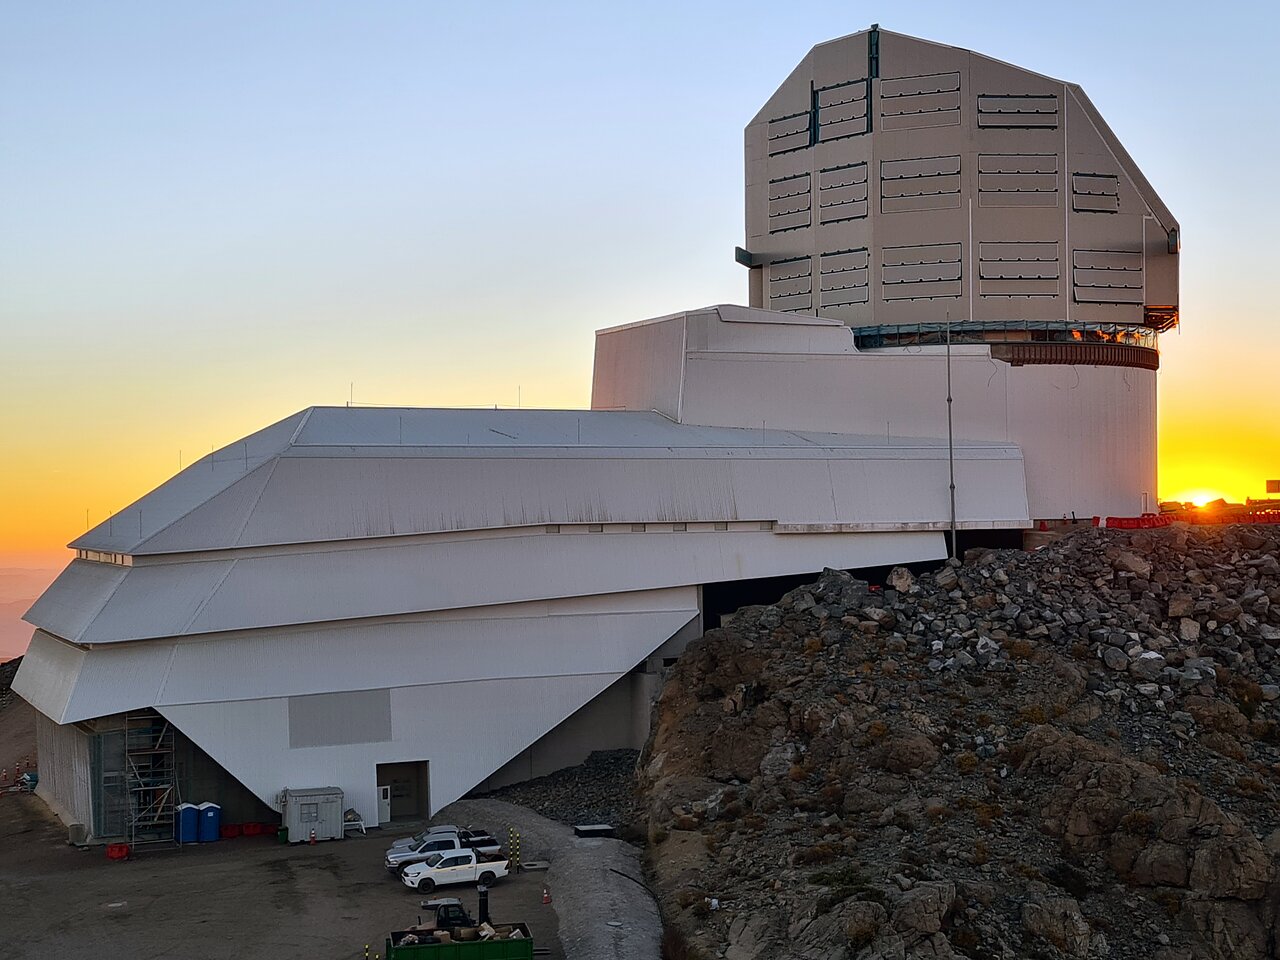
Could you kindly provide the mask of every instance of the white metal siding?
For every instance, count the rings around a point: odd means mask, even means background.
[[[35,726],[39,774],[36,792],[68,823],[78,823],[84,826],[87,834],[92,834],[91,787],[89,745],[89,737],[74,726],[59,724],[37,711]]]
[[[45,716],[57,722],[63,722],[71,698],[76,689],[86,655],[84,650],[63,642],[40,630],[36,630],[12,684],[12,689]]]
[[[372,544],[359,548],[242,558],[228,576],[214,583],[197,615],[191,619],[185,601],[170,610],[164,593],[152,586],[184,573],[203,585],[212,582],[204,562],[134,567],[101,616],[80,638],[83,642],[103,643],[342,620],[681,586],[719,581],[817,571],[824,566],[847,568],[926,558],[935,547],[928,534],[897,532],[814,534],[803,538],[761,530],[670,532],[536,533],[510,537]],[[809,490],[826,504],[821,511],[785,515],[787,522],[829,525],[877,522],[889,526],[917,517],[942,525],[948,517],[945,461],[931,461],[924,470],[918,462],[826,465]],[[1021,461],[959,461],[956,474],[965,485],[959,499],[961,519],[997,517],[1014,526],[1027,523]],[[893,514],[906,495],[919,498],[912,515]]]
[[[527,605],[522,611],[500,608],[397,622],[360,622],[305,629],[259,630],[196,641],[109,644],[88,652],[64,719],[87,719],[143,706],[262,699],[419,685],[446,685],[490,678],[509,678],[580,673],[621,673],[633,667],[698,613],[695,589],[650,593],[653,610],[636,610],[645,595],[616,597],[617,612],[600,611],[609,600],[600,597],[580,611],[578,601]]]

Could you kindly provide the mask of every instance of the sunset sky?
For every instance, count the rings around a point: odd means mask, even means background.
[[[1161,496],[1262,496],[1265,478],[1280,476],[1276,283],[1278,19],[1270,4],[1105,3],[1036,7],[1020,3],[838,3],[452,4],[421,2],[20,3],[0,2],[0,441],[0,568],[61,564],[67,542],[209,451],[310,404],[494,405],[581,406],[588,402],[594,329],[713,302],[746,302],[746,274],[731,257],[742,236],[742,133],[745,123],[813,44],[881,22],[883,27],[981,51],[1083,85],[1183,226],[1181,329],[1161,341]]]

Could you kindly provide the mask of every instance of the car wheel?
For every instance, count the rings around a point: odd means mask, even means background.
[[[479,882],[487,886],[492,884],[496,879],[495,874],[491,871],[485,871],[479,875]]]
[[[417,885],[417,890],[421,893],[429,893],[433,891],[435,887],[435,882],[429,878],[422,878]]]

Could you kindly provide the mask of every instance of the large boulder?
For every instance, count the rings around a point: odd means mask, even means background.
[[[894,907],[891,918],[893,928],[909,943],[934,934],[942,929],[943,922],[955,900],[955,884],[948,881],[920,883],[904,893]]]
[[[1022,910],[1022,921],[1024,929],[1034,937],[1046,940],[1070,957],[1084,958],[1088,956],[1091,937],[1091,928],[1081,913],[1077,901],[1070,897],[1057,897],[1025,903]]]

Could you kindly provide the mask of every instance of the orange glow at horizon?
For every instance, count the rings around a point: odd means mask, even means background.
[[[66,419],[78,424],[74,431],[49,419],[44,437],[28,436],[21,459],[29,468],[0,472],[0,501],[19,507],[6,511],[0,529],[0,567],[60,567],[72,558],[65,545],[177,473],[179,449],[187,466],[209,452],[197,450],[191,436],[200,430],[219,437],[219,447],[298,410],[305,404],[284,402],[275,409],[247,407],[197,419],[191,409],[178,414],[159,406],[130,422],[103,412],[103,422],[83,423],[84,412]],[[1221,498],[1233,503],[1265,496],[1265,478],[1280,474],[1280,437],[1269,421],[1224,426],[1207,410],[1192,416],[1172,403],[1162,406],[1162,419],[1193,417],[1177,427],[1163,426],[1160,437],[1160,500],[1203,504]],[[584,406],[583,399],[566,390],[545,406]],[[432,405],[449,405],[441,398]],[[184,430],[174,419],[186,421]]]
[[[1200,488],[1194,488],[1175,493],[1166,498],[1161,498],[1167,501],[1182,503],[1191,503],[1195,506],[1202,507],[1211,502],[1222,500],[1230,502],[1234,499],[1222,491]]]
[[[356,400],[432,406],[471,405],[494,398],[514,407],[520,383],[525,407],[586,407],[590,382],[591,319],[582,316],[575,330],[565,331],[555,363],[543,362],[541,377],[532,376],[521,353],[486,342],[468,349],[463,335],[444,346],[465,360],[427,382],[414,355],[390,359],[377,353],[350,364],[315,352],[283,378],[269,356],[247,366],[230,388],[212,371],[192,371],[184,383],[141,379],[100,395],[91,390],[46,391],[42,371],[10,365],[5,386],[11,400],[0,408],[0,435],[6,436],[8,468],[0,472],[0,566],[61,567],[71,558],[65,545],[177,473],[179,460],[190,466],[214,446],[221,447],[314,403],[345,403],[349,379],[356,379]],[[1195,336],[1162,337],[1162,369],[1159,375],[1159,500],[1206,502],[1221,497],[1231,502],[1266,497],[1265,480],[1280,477],[1280,419],[1273,413],[1267,351],[1227,358],[1204,330]],[[92,343],[68,348],[69,381],[93,382],[89,372],[96,361]],[[39,405],[21,402],[40,395]]]
[[[66,545],[157,487],[210,453],[313,404],[343,405],[350,373],[336,370],[321,379],[332,387],[317,390],[314,372],[272,382],[266,369],[248,397],[230,396],[224,385],[198,374],[185,383],[132,383],[111,395],[91,396],[92,391],[56,394],[38,406],[10,403],[0,409],[0,436],[6,437],[5,468],[0,474],[0,568],[60,569],[73,558]],[[497,373],[464,367],[426,386],[420,377],[399,370],[367,371],[356,380],[355,397],[361,401],[361,383],[378,383],[377,392],[365,387],[366,402],[432,406],[516,406],[516,384],[520,384],[524,407],[586,407],[589,376],[566,386],[551,376],[516,375],[521,358],[514,354]],[[11,368],[9,385],[17,398],[28,373]],[[29,396],[38,394],[38,376],[33,375],[27,385]]]

